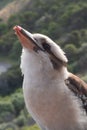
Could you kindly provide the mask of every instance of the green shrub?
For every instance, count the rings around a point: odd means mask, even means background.
[[[6,24],[4,23],[0,23],[0,36],[7,32],[7,28],[8,28]]]
[[[11,99],[11,101],[14,107],[16,116],[18,116],[19,115],[21,110],[24,109],[25,106],[24,101],[23,95],[19,93],[20,94],[14,94]]]
[[[79,54],[79,58],[80,57],[86,54],[87,52],[87,43],[83,43],[80,48],[78,54]]]
[[[0,101],[0,123],[3,122],[8,122],[12,120],[15,116],[14,114],[15,114],[14,108],[11,102],[4,102]]]
[[[17,126],[15,124],[11,123],[6,123],[8,124],[4,123],[1,125],[0,126],[0,130],[19,130]]]
[[[76,59],[77,55],[77,48],[72,44],[68,44],[64,47],[64,51],[65,51],[68,58],[70,62],[74,61]]]
[[[19,42],[20,41],[16,41],[13,46],[11,51],[10,58],[18,61],[20,58],[22,48]]]
[[[22,127],[22,126],[26,125],[26,120],[24,116],[22,115],[21,115],[16,119],[15,119],[14,123],[15,121],[15,123],[18,127]]]
[[[81,72],[79,73],[84,72],[85,72],[86,69],[87,71],[87,54],[86,54],[84,55],[83,55],[79,58],[77,66],[78,68],[78,72]]]
[[[40,130],[40,129],[36,124],[34,125],[29,127],[27,126],[21,129],[24,130]]]
[[[6,111],[13,112],[14,112],[14,108],[11,102],[4,102],[0,101],[0,113],[2,113]]]
[[[0,123],[7,122],[5,123],[12,121],[15,117],[15,113],[13,113],[9,111],[5,111],[1,113],[0,116]]]
[[[18,65],[14,65],[14,66],[10,68],[7,72],[3,73],[0,77],[0,95],[4,96],[7,95],[11,94],[13,92],[18,88],[22,86],[22,79],[21,72]]]
[[[78,68],[75,66],[77,66],[77,62],[78,61],[74,62],[68,65],[68,68],[70,72],[74,73],[74,74],[78,72]]]

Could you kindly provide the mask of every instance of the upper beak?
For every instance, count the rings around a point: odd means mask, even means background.
[[[26,30],[19,26],[15,26],[13,29],[15,30],[16,34],[18,37],[18,38],[20,41],[23,47],[33,50],[36,48],[42,50],[42,48],[38,46],[37,42],[36,41],[33,37],[33,34],[32,34]]]

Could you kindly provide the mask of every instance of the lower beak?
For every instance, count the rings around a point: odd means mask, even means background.
[[[38,45],[33,37],[33,34],[32,34],[26,30],[19,26],[15,26],[13,29],[15,30],[16,34],[18,37],[18,38],[20,41],[23,47],[27,48],[28,49],[32,50],[37,47],[39,49],[41,49]]]

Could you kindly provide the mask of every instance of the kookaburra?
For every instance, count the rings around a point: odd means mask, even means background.
[[[87,114],[86,116],[87,108],[87,84],[78,77],[71,73],[67,70],[67,64],[68,60],[63,51],[57,44],[48,37],[44,35],[40,34],[32,34],[23,28],[19,26],[15,26],[14,29],[23,47],[21,59],[21,69],[24,76],[23,86],[23,90],[25,102],[27,109],[32,116],[33,118],[42,130],[87,130]]]

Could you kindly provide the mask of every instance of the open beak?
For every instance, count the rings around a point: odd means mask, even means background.
[[[34,50],[36,48],[42,50],[42,48],[38,46],[37,42],[36,41],[33,37],[33,34],[32,34],[26,30],[19,26],[16,26],[12,29],[15,30],[16,34],[18,37],[18,38],[20,41],[23,47],[28,48],[26,49]]]

